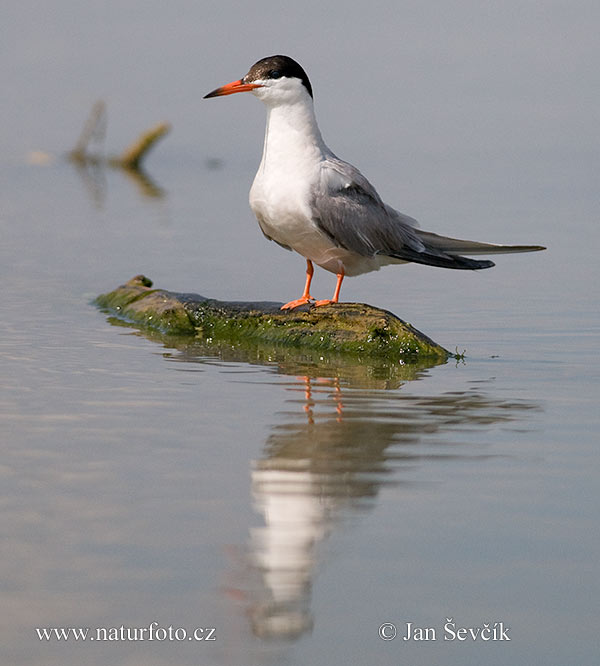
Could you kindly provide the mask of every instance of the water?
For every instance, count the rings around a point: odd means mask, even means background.
[[[267,3],[257,11],[237,9],[234,29],[227,3],[208,9],[185,3],[176,19],[162,5],[109,3],[95,11],[64,0],[30,18],[27,2],[9,10],[3,44],[10,55],[0,167],[2,296],[0,330],[2,664],[447,664],[591,664],[597,662],[598,338],[597,189],[598,143],[592,107],[598,102],[591,66],[599,54],[590,29],[599,10],[585,3],[534,9],[510,2],[496,9],[458,2],[446,18],[421,5],[390,5],[366,20],[358,7],[331,8],[329,17],[310,4],[292,13]],[[202,102],[202,94],[241,75],[254,60],[279,50],[298,57],[312,75],[323,133],[333,149],[360,165],[389,202],[422,220],[424,228],[490,241],[545,243],[548,252],[497,258],[497,268],[473,275],[408,265],[346,281],[341,297],[389,308],[449,349],[466,350],[465,360],[427,368],[362,362],[262,348],[239,351],[144,333],[109,318],[90,301],[142,271],[164,288],[238,300],[285,300],[296,296],[303,283],[303,262],[262,239],[245,200],[262,143],[263,108],[248,96]],[[91,103],[104,93],[109,112],[107,151],[117,152],[141,130],[166,117],[175,127],[147,160],[155,196],[117,170],[78,171],[61,156],[73,146]],[[503,622],[511,641],[444,641],[446,622],[468,628]],[[106,640],[39,640],[35,627],[104,627]],[[409,622],[413,628],[435,628],[436,641],[402,640]],[[324,298],[333,288],[333,277],[317,271],[314,294]],[[119,627],[146,630],[145,640],[117,640]],[[28,154],[37,149],[53,157],[42,166]],[[349,109],[339,120],[332,116],[342,101]],[[160,641],[170,625],[178,635]]]

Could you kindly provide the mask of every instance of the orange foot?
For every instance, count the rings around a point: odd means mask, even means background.
[[[323,299],[325,300],[321,300],[315,301],[313,305],[316,307],[324,306],[333,304],[337,304],[338,300]]]
[[[303,305],[313,302],[315,300],[309,295],[308,295],[289,302],[280,307],[281,310],[290,310]]]

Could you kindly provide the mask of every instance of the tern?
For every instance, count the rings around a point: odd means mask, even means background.
[[[324,142],[315,117],[312,86],[304,69],[292,58],[280,54],[260,59],[243,78],[224,85],[204,96],[210,98],[251,91],[267,107],[267,121],[262,159],[250,191],[249,202],[264,235],[286,249],[295,251],[306,258],[306,282],[302,296],[283,305],[281,309],[292,309],[307,303],[320,306],[338,302],[343,278],[381,269],[385,265],[411,262],[444,268],[475,270],[493,267],[493,261],[471,259],[461,254],[493,254],[538,251],[546,248],[536,245],[502,245],[456,239],[420,230],[417,221],[384,203],[375,189],[356,167],[338,158]],[[337,281],[333,297],[326,300],[315,300],[309,293],[314,270],[313,263],[337,275]]]

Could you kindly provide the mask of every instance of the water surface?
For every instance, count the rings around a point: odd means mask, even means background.
[[[223,34],[232,35],[230,6],[200,9],[188,3],[178,19],[160,5],[111,3],[94,11],[64,0],[32,21],[25,4],[10,10],[6,40],[12,59],[1,164],[0,271],[3,286],[0,325],[2,663],[11,664],[444,664],[594,664],[597,658],[598,342],[597,185],[598,137],[587,109],[598,101],[590,72],[598,54],[589,30],[598,11],[585,3],[534,9],[514,3],[484,12],[478,3],[459,2],[447,18],[422,5],[383,6],[366,35],[363,11],[344,5],[329,16],[309,5],[291,18],[275,5],[236,14],[246,37],[223,46]],[[543,243],[548,252],[498,258],[496,269],[475,274],[398,266],[346,282],[342,297],[391,309],[448,349],[466,350],[465,359],[429,368],[272,349],[238,349],[160,336],[123,325],[92,306],[92,299],[143,271],[161,288],[201,293],[225,300],[288,300],[303,286],[303,261],[265,241],[249,213],[246,196],[262,146],[263,109],[251,97],[201,102],[203,93],[242,75],[252,61],[277,50],[299,57],[312,73],[324,135],[335,151],[360,165],[390,203],[423,220],[423,228],[493,241]],[[139,130],[167,117],[175,130],[152,154],[147,165],[154,192],[116,170],[78,170],[61,157],[73,145],[93,100],[106,90],[109,116],[106,150],[117,153]],[[215,628],[215,640],[39,640],[35,627],[146,628]],[[512,641],[444,641],[444,623],[468,628],[502,621]],[[436,630],[436,641],[402,641],[407,624]],[[318,272],[315,293],[329,295],[334,277]],[[397,625],[398,638],[384,642],[377,633],[383,623]],[[42,166],[26,156],[35,149],[52,155]]]

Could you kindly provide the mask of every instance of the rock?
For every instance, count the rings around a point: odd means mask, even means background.
[[[452,354],[419,331],[390,312],[362,303],[341,303],[318,307],[306,306],[290,311],[280,311],[281,303],[265,302],[224,302],[194,294],[172,292],[152,288],[152,281],[142,275],[138,275],[108,294],[100,295],[95,301],[98,306],[122,320],[159,331],[164,334],[197,336],[207,342],[233,343],[252,341],[301,349],[395,359],[406,362],[428,359],[434,363],[445,362]]]

